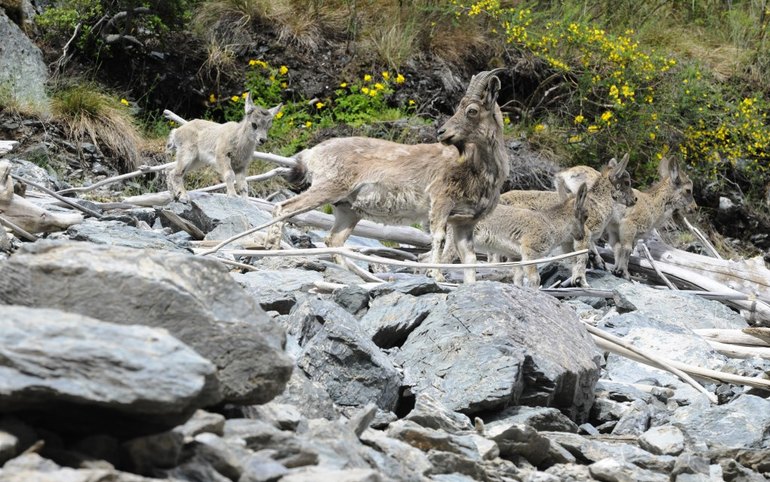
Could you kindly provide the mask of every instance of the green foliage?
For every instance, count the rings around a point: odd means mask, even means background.
[[[410,100],[404,106],[392,105],[391,98],[397,88],[406,82],[404,76],[386,71],[375,75],[368,74],[352,82],[341,82],[331,98],[325,99],[293,99],[288,93],[291,82],[291,74],[286,66],[274,67],[261,60],[249,60],[243,92],[234,94],[224,102],[216,103],[217,99],[212,94],[209,100],[217,106],[210,114],[213,118],[218,109],[226,121],[238,121],[244,116],[244,103],[246,92],[250,92],[255,103],[264,107],[271,107],[283,102],[284,106],[276,116],[271,129],[268,143],[264,148],[283,155],[291,155],[306,147],[315,130],[341,124],[357,127],[376,122],[397,120],[411,115],[415,110],[415,102]]]
[[[770,154],[770,133],[765,116],[769,106],[757,85],[752,90],[751,83],[726,82],[717,78],[723,72],[713,73],[711,59],[678,58],[676,48],[664,55],[642,42],[642,38],[651,38],[649,20],[669,12],[673,18],[699,18],[704,25],[716,26],[713,14],[697,6],[701,2],[673,2],[670,10],[658,12],[664,5],[627,1],[594,3],[589,9],[584,2],[568,1],[555,4],[530,1],[518,2],[514,8],[498,0],[467,2],[455,0],[458,15],[486,19],[492,23],[491,29],[508,45],[532,61],[541,83],[528,99],[518,99],[518,108],[523,124],[520,128],[540,147],[569,158],[574,162],[597,166],[611,157],[630,152],[632,176],[643,185],[657,178],[656,165],[665,156],[675,155],[687,162],[698,173],[713,181],[739,178],[745,188],[755,194],[761,193],[766,182],[767,159]],[[742,49],[765,44],[755,36],[764,32],[766,20],[760,20],[752,7],[730,9],[727,27],[719,31]],[[646,37],[642,37],[633,28],[644,28]]]

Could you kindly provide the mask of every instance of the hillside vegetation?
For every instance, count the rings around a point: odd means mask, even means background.
[[[72,89],[70,75],[75,71],[82,79],[108,79],[116,100],[145,127],[145,133],[163,137],[170,127],[158,114],[165,103],[189,117],[198,115],[219,120],[238,119],[242,113],[244,92],[249,90],[265,105],[285,104],[274,126],[268,148],[289,155],[315,141],[317,132],[344,124],[358,130],[385,121],[408,119],[416,125],[447,113],[452,107],[436,99],[436,83],[448,85],[486,67],[504,67],[511,73],[503,98],[509,135],[526,138],[535,147],[563,164],[598,165],[609,157],[630,152],[634,180],[642,186],[654,180],[658,160],[675,155],[689,165],[703,193],[727,192],[763,207],[765,203],[770,132],[767,122],[767,76],[770,66],[767,32],[770,11],[766,0],[616,1],[392,0],[234,0],[112,1],[58,0],[36,19],[41,40],[57,57],[68,40],[75,59],[60,67],[53,89]],[[174,70],[175,94],[163,93],[162,76],[135,73],[136,65],[160,71],[151,61],[161,57]],[[59,115],[77,115],[60,105]],[[99,116],[89,111],[89,123]],[[184,85],[181,78],[196,78]],[[115,118],[113,104],[108,118]]]

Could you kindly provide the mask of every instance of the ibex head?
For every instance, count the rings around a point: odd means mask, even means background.
[[[472,77],[466,92],[454,114],[438,131],[438,140],[444,144],[456,146],[462,155],[464,153],[466,144],[488,143],[490,139],[502,132],[503,124],[502,114],[496,102],[501,87],[501,83],[496,74],[505,70],[496,68],[495,70],[482,72]]]
[[[282,103],[272,108],[268,109],[263,108],[254,104],[251,97],[251,93],[247,92],[245,100],[245,116],[243,122],[250,124],[250,127],[256,140],[257,145],[263,144],[267,139],[269,130],[272,124],[273,118],[281,110]]]
[[[612,199],[626,206],[633,206],[637,200],[635,195],[631,186],[630,175],[626,170],[629,159],[629,153],[626,153],[619,164],[614,157],[609,161],[608,166],[610,170],[609,176],[612,186]]]
[[[691,180],[684,171],[680,169],[676,160],[672,158],[664,158],[659,165],[659,172],[664,180],[667,179],[673,189],[672,203],[674,210],[689,213],[694,212],[697,207],[693,195],[693,184]]]

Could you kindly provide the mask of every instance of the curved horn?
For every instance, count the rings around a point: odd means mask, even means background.
[[[497,68],[490,71],[484,71],[477,74],[472,77],[470,82],[466,91],[466,95],[480,97],[482,97],[489,81],[491,78],[499,73],[507,71],[503,68]]]

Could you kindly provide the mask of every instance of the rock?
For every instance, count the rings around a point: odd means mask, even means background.
[[[33,472],[43,472],[48,473],[57,471],[60,467],[58,464],[33,452],[29,453],[26,453],[9,461],[2,467],[3,471],[8,473],[28,471]]]
[[[684,436],[681,430],[675,426],[665,425],[651,428],[642,434],[639,438],[640,447],[656,455],[679,455],[684,449]]]
[[[690,330],[708,328],[718,328],[731,329],[744,328],[748,326],[742,316],[718,301],[707,299],[678,291],[655,289],[642,283],[632,283],[605,273],[601,278],[591,280],[591,286],[596,289],[613,289],[623,296],[627,300],[641,310],[646,317],[661,322]]]
[[[722,469],[724,480],[734,482],[765,482],[768,480],[762,475],[750,470],[733,460],[729,459],[720,460],[719,464]]]
[[[474,460],[480,460],[481,456],[472,437],[465,435],[457,435],[449,434],[440,430],[435,430],[426,428],[409,421],[400,420],[390,424],[387,430],[388,436],[407,443],[425,452],[433,451],[450,452],[455,453]]]
[[[243,472],[243,461],[253,453],[245,448],[245,444],[238,444],[231,441],[227,441],[219,436],[211,433],[201,433],[194,437],[194,449],[197,457],[204,461],[219,473],[231,480],[238,480]]]
[[[283,350],[285,339],[284,330],[270,319],[229,275],[226,267],[212,259],[169,252],[70,242],[39,241],[24,246],[0,267],[0,302],[56,308],[119,324],[138,324],[164,328],[215,364],[225,402],[245,404],[265,403],[282,391],[294,365]]]
[[[725,405],[711,406],[707,401],[702,400],[695,404],[678,408],[672,415],[670,420],[671,424],[681,429],[684,433],[686,439],[702,443],[711,448],[763,448],[770,428],[770,400],[752,395],[742,395]]]
[[[367,308],[369,304],[369,292],[365,288],[354,285],[336,289],[333,292],[333,300],[351,314],[355,315]]]
[[[560,431],[576,433],[578,429],[577,425],[555,408],[539,407],[513,406],[515,407],[509,407],[486,418],[485,423],[488,428],[493,427],[499,424],[523,424],[528,425],[539,431]]]
[[[66,234],[70,239],[77,241],[84,241],[96,244],[141,249],[153,249],[189,253],[187,249],[177,244],[158,232],[139,229],[118,221],[107,221],[88,218],[84,222],[71,226],[67,229]]]
[[[709,462],[707,458],[696,455],[692,453],[683,453],[677,457],[674,467],[671,473],[671,477],[676,477],[682,474],[694,474],[709,475],[710,471]]]
[[[237,482],[266,482],[275,481],[288,474],[289,470],[281,464],[261,454],[254,454],[247,459],[243,465],[243,472]]]
[[[596,440],[591,440],[575,434],[563,432],[540,432],[541,435],[560,444],[579,460],[586,460],[590,462],[597,462],[606,458],[611,458],[628,462],[642,468],[657,472],[670,472],[674,466],[675,458],[670,456],[654,455],[633,445],[622,443],[609,443]]]
[[[17,455],[19,441],[17,437],[10,433],[4,431],[0,429],[0,466],[10,459]]]
[[[277,447],[293,438],[293,434],[289,432],[278,429],[271,424],[260,420],[244,419],[227,419],[225,425],[224,436],[225,440],[230,440],[235,439],[244,441],[246,447],[254,451]]]
[[[401,440],[387,436],[386,434],[378,430],[368,429],[361,434],[361,441],[365,444],[374,448],[395,460],[399,461],[401,465],[405,468],[405,472],[411,476],[412,480],[423,480],[419,477],[429,472],[432,468],[432,465],[424,451]]]
[[[12,174],[52,190],[56,191],[64,188],[62,183],[57,177],[55,172],[46,170],[34,163],[21,158],[9,158],[4,160],[10,161]],[[0,85],[2,85],[1,80]],[[18,181],[13,182],[18,183]]]
[[[439,401],[427,393],[421,393],[416,396],[415,406],[410,413],[402,419],[414,422],[424,427],[438,430],[442,430],[451,433],[458,433],[471,431],[473,428],[467,416],[450,410]]]
[[[305,343],[297,361],[297,366],[305,372],[311,380],[318,381],[327,391],[336,404],[347,406],[362,406],[373,401],[379,408],[391,411],[395,408],[402,382],[402,376],[390,360],[362,332],[355,318],[332,302],[321,302],[312,304],[323,309],[319,316],[327,316],[320,330]]]
[[[642,469],[631,463],[611,458],[606,458],[589,465],[589,471],[591,476],[598,480],[608,482],[668,482],[668,476],[666,475]]]
[[[474,480],[490,480],[482,465],[479,461],[465,457],[456,453],[432,450],[427,453],[429,461],[433,464],[435,473],[459,474],[467,475]]]
[[[109,435],[103,434],[97,434],[95,435],[90,435],[78,441],[73,445],[72,450],[94,460],[104,461],[115,466],[119,465],[121,456],[120,449],[120,443],[118,439]]]
[[[218,472],[210,465],[206,461],[199,457],[192,457],[184,460],[180,465],[168,470],[163,470],[157,469],[153,475],[157,477],[162,475],[168,478],[165,480],[220,482],[231,482],[231,480]]]
[[[45,88],[48,77],[48,69],[40,50],[21,29],[6,16],[5,11],[0,11],[0,36],[3,40],[3,47],[0,51],[0,84],[12,95],[12,99],[25,106],[46,110],[48,98]]]
[[[612,435],[630,435],[639,436],[647,430],[650,424],[651,414],[650,406],[641,400],[632,402],[630,408],[624,413],[615,426],[612,431]]]
[[[154,469],[170,469],[179,464],[184,440],[183,434],[174,430],[132,439],[126,442],[122,446],[128,462],[133,472],[145,475],[150,475]]]
[[[233,278],[246,290],[265,311],[276,311],[281,314],[289,314],[297,303],[297,292],[306,291],[316,282],[323,280],[323,276],[317,272],[300,269],[284,269],[282,270],[269,270],[253,271],[243,274],[232,274]]]
[[[273,401],[277,403],[282,403],[290,405],[294,407],[306,418],[324,418],[329,420],[333,420],[339,417],[339,413],[335,410],[334,403],[329,395],[321,385],[308,379],[306,375],[300,370],[294,370],[289,380],[283,393],[279,394]]]
[[[184,425],[176,427],[173,431],[180,433],[187,439],[192,438],[201,433],[211,433],[222,436],[224,428],[225,417],[220,414],[207,412],[203,410],[197,410],[190,419],[186,421]]]
[[[588,466],[568,464],[556,464],[545,470],[545,473],[555,476],[560,482],[581,482],[591,480],[590,472]]]
[[[411,331],[418,326],[439,303],[446,299],[446,295],[440,294],[430,294],[419,296],[413,296],[395,291],[375,298],[366,314],[361,318],[360,323],[364,331],[376,345],[382,348],[389,348],[402,345]]]
[[[270,423],[277,428],[283,430],[296,430],[304,418],[297,407],[272,401],[265,404],[245,407],[244,411],[247,418],[261,420]]]
[[[406,279],[392,282],[384,283],[376,287],[370,291],[371,298],[376,298],[394,292],[416,296],[433,293],[446,293],[447,290],[439,286],[434,279],[426,276],[414,276]]]
[[[304,468],[298,471],[294,471],[280,479],[281,482],[381,482],[385,479],[374,470],[361,468],[341,469],[331,469],[319,467],[315,468]]]
[[[0,370],[0,411],[35,412],[38,419],[44,419],[50,424],[63,424],[69,431],[97,427],[119,429],[129,432],[168,428],[187,419],[197,408],[218,402],[221,398],[213,365],[163,330],[141,326],[122,326],[56,310],[0,305],[0,346],[4,347]]]
[[[572,311],[546,295],[495,282],[482,282],[470,285],[463,285],[447,296],[446,302],[438,305],[410,335],[394,357],[396,363],[404,367],[405,381],[415,393],[428,392],[452,410],[470,414],[517,405],[555,406],[576,419],[585,419],[593,401],[593,388],[599,376],[598,355],[593,342]]]
[[[354,432],[359,439],[363,432],[369,428],[377,413],[378,409],[374,404],[370,403],[356,413],[348,420],[347,425],[350,430]]]
[[[512,423],[508,424],[498,423],[498,424],[487,427],[487,437],[496,442],[500,449],[500,456],[512,460],[516,456],[524,457],[532,464],[536,466],[540,464],[547,458],[550,446],[550,442],[548,438],[541,436],[535,429],[528,425]]]

